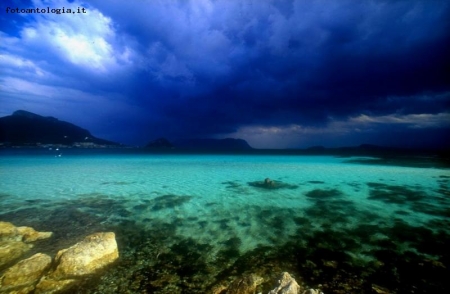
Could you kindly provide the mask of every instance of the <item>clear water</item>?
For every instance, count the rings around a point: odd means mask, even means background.
[[[448,267],[448,256],[443,249],[449,240],[450,228],[449,169],[403,167],[347,163],[347,159],[328,156],[186,155],[124,154],[64,154],[57,158],[53,152],[35,155],[0,155],[0,220],[12,222],[17,225],[29,225],[41,230],[53,229],[56,235],[53,245],[46,245],[42,250],[55,251],[57,247],[78,240],[93,230],[115,230],[123,259],[134,265],[121,268],[120,264],[108,274],[111,280],[116,274],[131,280],[139,270],[156,266],[161,256],[171,259],[179,243],[193,246],[177,253],[183,259],[194,251],[201,255],[202,267],[211,266],[211,277],[202,282],[203,286],[182,287],[181,293],[200,293],[216,281],[219,273],[249,254],[259,255],[259,249],[266,248],[266,252],[278,252],[289,244],[296,247],[284,255],[276,257],[289,267],[312,285],[316,281],[336,278],[324,274],[329,267],[328,261],[340,264],[334,270],[352,271],[346,265],[351,264],[355,270],[370,268],[365,279],[401,292],[401,287],[389,275],[378,277],[378,273],[387,262],[386,251],[395,252],[398,258],[414,255],[413,262],[432,261],[438,272]],[[296,253],[308,249],[302,258],[313,261],[322,277],[315,277],[311,269],[303,268],[302,261],[292,259]],[[141,281],[134,292],[165,293],[164,287],[149,286]],[[257,185],[266,178],[276,181],[278,189],[269,189]],[[86,291],[109,291],[105,283],[96,282],[96,286],[85,286]],[[358,292],[364,293],[365,280],[361,278]],[[197,273],[193,270],[184,277],[191,280]],[[333,292],[340,287],[330,285],[326,290]],[[328,253],[317,258],[316,253],[324,250]],[[169,269],[167,275],[184,276],[177,271],[171,274]],[[252,271],[246,264],[243,271]],[[436,288],[443,287],[438,280]]]

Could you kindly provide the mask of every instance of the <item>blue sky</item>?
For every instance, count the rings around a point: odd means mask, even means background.
[[[16,1],[7,0],[0,3],[0,116],[10,115],[15,110],[21,109],[71,122],[91,131],[95,136],[127,144],[142,145],[161,136],[174,140],[183,138],[226,137],[244,138],[256,148],[290,148],[320,145],[332,147],[368,143],[392,146],[421,147],[450,147],[447,139],[450,127],[450,2],[423,0],[372,1],[236,0],[194,0],[172,1],[166,0]],[[86,8],[86,14],[31,14],[6,12],[7,8]]]

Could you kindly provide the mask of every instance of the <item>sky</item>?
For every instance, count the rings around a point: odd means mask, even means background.
[[[320,145],[328,147],[353,146],[365,143],[397,147],[450,148],[450,1],[440,0],[194,0],[86,0],[37,0],[25,1],[1,0],[0,8],[0,117],[20,109],[70,122],[89,130],[94,136],[130,145],[143,145],[161,136],[173,141],[188,138],[243,138],[254,148],[301,148]],[[39,13],[26,13],[29,8],[41,8]]]

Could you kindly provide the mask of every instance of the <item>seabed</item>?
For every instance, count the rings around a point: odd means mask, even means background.
[[[226,180],[213,174],[200,176],[196,185],[204,187],[197,191],[185,183],[194,178],[176,179],[177,188],[171,188],[172,182],[166,178],[145,193],[135,193],[130,187],[148,184],[142,178],[114,177],[99,180],[94,186],[103,191],[118,191],[117,195],[108,192],[76,193],[75,197],[31,197],[7,193],[0,194],[0,220],[53,233],[53,237],[36,243],[27,256],[42,252],[54,256],[58,250],[69,247],[91,233],[107,231],[115,232],[121,258],[100,274],[83,280],[72,293],[210,293],[214,286],[228,284],[240,275],[253,273],[263,277],[264,281],[258,290],[266,294],[282,271],[288,271],[302,287],[319,289],[326,294],[333,293],[450,293],[450,249],[450,177],[447,169],[423,169],[423,176],[419,168],[405,169],[405,175],[427,178],[428,183],[401,182],[402,174],[396,178],[379,178],[380,174],[359,180],[337,175],[311,173],[302,180],[290,175],[292,166],[283,160],[273,178],[267,170],[252,176],[243,171],[244,177],[231,176]],[[213,171],[219,166],[210,159],[200,161],[205,171]],[[270,176],[275,185],[267,186],[260,174]],[[352,174],[352,163],[340,163],[347,173]],[[221,191],[209,197],[205,192],[211,187]],[[365,165],[354,165],[355,170],[364,171]],[[5,191],[11,187],[6,184],[2,184]],[[234,160],[226,159],[225,166]],[[1,177],[9,177],[3,172]],[[358,200],[354,195],[362,195]]]

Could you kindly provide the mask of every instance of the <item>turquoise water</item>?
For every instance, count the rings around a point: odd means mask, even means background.
[[[32,155],[0,155],[0,220],[12,222],[16,225],[30,225],[39,230],[55,231],[55,238],[36,249],[53,253],[67,244],[72,244],[92,231],[115,230],[122,260],[97,282],[83,286],[85,293],[121,293],[118,280],[134,293],[203,293],[215,283],[242,272],[260,271],[268,266],[293,272],[311,287],[319,285],[328,293],[339,293],[351,286],[357,292],[370,294],[371,284],[402,293],[411,289],[440,290],[448,286],[441,276],[448,273],[449,256],[445,249],[450,239],[450,203],[449,186],[450,174],[448,169],[403,167],[349,163],[347,158],[327,156],[174,155],[140,154],[71,154],[67,152],[60,157],[51,152]],[[261,184],[266,177],[275,180],[275,186],[268,188]],[[155,275],[155,267],[164,273]],[[417,280],[421,273],[427,276]],[[173,284],[169,292],[167,284]]]

